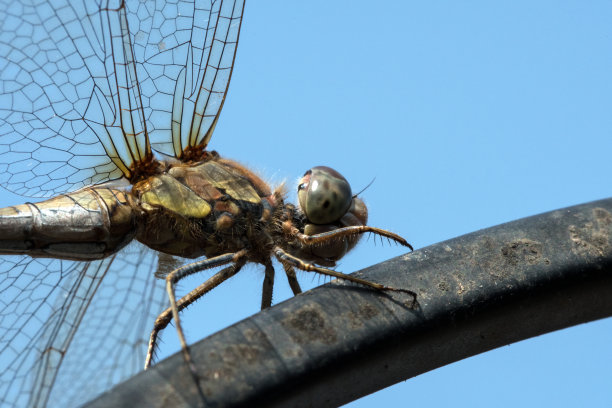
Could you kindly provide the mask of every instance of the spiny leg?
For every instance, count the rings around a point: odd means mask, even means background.
[[[288,282],[295,296],[303,292],[302,291],[302,290],[297,279],[295,271],[293,267],[284,263],[282,263],[288,279]]]
[[[239,272],[246,262],[240,259],[236,264],[227,267],[218,272],[196,288],[177,301],[177,307],[179,312],[197,300],[205,294]],[[156,318],[153,329],[151,333],[145,363],[145,370],[151,366],[153,357],[155,351],[157,338],[160,332],[167,327],[173,316],[171,307],[169,307]]]
[[[329,269],[315,266],[315,265],[305,262],[298,258],[286,252],[281,247],[274,247],[274,254],[283,265],[292,266],[305,271],[311,271],[349,281],[379,290],[384,291],[393,291],[406,293],[412,296],[416,300],[417,294],[411,290],[394,288],[349,275]]]
[[[166,287],[171,305],[172,317],[175,322],[177,332],[181,345],[184,359],[188,367],[200,398],[204,401],[204,394],[200,386],[198,374],[189,352],[180,321],[177,304],[174,291],[174,285],[180,280],[185,277],[203,270],[219,266],[232,262],[236,265],[244,256],[247,250],[243,250],[236,253],[231,253],[222,255],[212,258],[206,259],[184,266],[173,271],[166,277]]]
[[[300,232],[295,227],[292,232],[300,241],[307,245],[314,245],[322,243],[329,240],[347,236],[357,235],[369,232],[388,238],[412,250],[413,248],[404,238],[392,232],[377,228],[368,226],[349,226],[322,233],[310,235],[307,235]]]
[[[236,274],[243,265],[236,264],[225,268],[218,272],[206,281],[177,301],[177,305],[179,312],[193,303],[202,296]],[[145,370],[151,367],[157,343],[157,338],[160,332],[165,329],[172,319],[172,308],[169,307],[157,316],[150,337],[145,363]]]
[[[274,281],[274,276],[275,272],[272,263],[268,260],[265,266],[265,273],[262,290],[261,310],[271,307],[272,300]]]

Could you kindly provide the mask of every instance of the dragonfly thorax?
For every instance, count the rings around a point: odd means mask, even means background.
[[[217,158],[199,164],[193,165],[174,166],[162,174],[150,177],[134,185],[132,192],[143,220],[136,239],[152,248],[169,254],[189,258],[195,258],[204,255],[208,257],[252,247],[254,245],[269,245],[266,241],[267,236],[261,232],[271,230],[268,224],[272,222],[272,214],[278,206],[279,199],[261,179],[248,170],[233,161]]]

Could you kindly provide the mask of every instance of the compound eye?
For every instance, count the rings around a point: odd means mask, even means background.
[[[323,166],[317,166],[306,172],[300,181],[298,187],[298,198],[300,206],[309,221],[314,224],[329,224],[337,221],[344,216],[350,207],[352,200],[352,194],[350,186],[347,180],[339,173],[331,168]]]

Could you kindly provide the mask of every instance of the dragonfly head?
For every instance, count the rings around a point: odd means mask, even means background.
[[[346,179],[338,172],[331,168],[323,166],[317,166],[307,171],[301,179],[298,186],[298,198],[300,206],[306,217],[311,223],[320,225],[333,223],[338,221],[349,209],[353,199],[350,185]]]
[[[344,227],[366,225],[368,216],[367,208],[363,201],[357,197],[352,195],[350,184],[340,173],[330,167],[318,166],[307,171],[301,179],[298,186],[298,199],[300,207],[307,219],[303,232],[307,235],[313,235],[332,231]],[[328,241],[325,245],[311,249],[316,256],[330,260],[338,260],[354,247],[360,237],[356,235]]]

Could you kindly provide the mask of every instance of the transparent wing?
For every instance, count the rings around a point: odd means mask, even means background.
[[[121,8],[103,7],[91,1],[56,0],[52,2],[0,0],[0,181],[4,187],[19,194],[31,196],[47,196],[129,174],[129,166],[146,155],[146,140],[141,109],[130,44],[127,40],[125,10]]]
[[[85,264],[48,259],[33,259],[23,256],[2,257],[0,265],[0,304],[1,308],[0,329],[0,361],[4,369],[0,374],[0,401],[5,405],[26,406],[32,397],[32,390],[36,388],[33,384],[45,382],[39,375],[41,366],[57,366],[60,357],[57,353],[65,348],[60,343],[71,340],[72,330],[69,326],[77,324],[80,319],[79,312],[84,309],[104,274],[104,269],[101,262]],[[48,345],[56,344],[59,339],[59,347],[47,349]],[[63,322],[69,323],[62,330]]]
[[[34,260],[23,257],[6,257],[0,265],[0,303],[2,307],[0,318],[0,365],[4,368],[0,374],[0,406],[58,406],[67,407],[80,405],[142,369],[149,335],[155,316],[168,305],[163,281],[153,277],[157,266],[157,254],[135,243],[113,258],[90,263],[53,260]]]
[[[76,333],[75,337],[60,369],[49,400],[49,406],[59,406],[64,407],[80,405],[143,369],[149,338],[153,323],[158,314],[168,307],[168,298],[165,289],[165,281],[155,278],[154,273],[157,268],[157,254],[137,243],[133,243],[117,256],[101,285]]]
[[[105,2],[58,0],[52,2],[0,0],[0,164],[0,183],[15,193],[31,196],[47,196],[122,176],[130,177],[134,169],[151,158],[150,137],[159,151],[179,157],[187,146],[206,146],[217,121],[230,81],[242,17],[244,1],[220,1],[172,2],[163,0],[151,1],[109,1]]]
[[[244,2],[239,0],[197,1],[193,3],[175,3],[159,0],[140,8],[130,27],[134,40],[135,60],[141,61],[139,75],[141,82],[146,116],[148,120],[152,144],[156,150],[181,158],[185,148],[197,146],[204,150],[212,134],[225,99],[231,77],[241,26]]]

